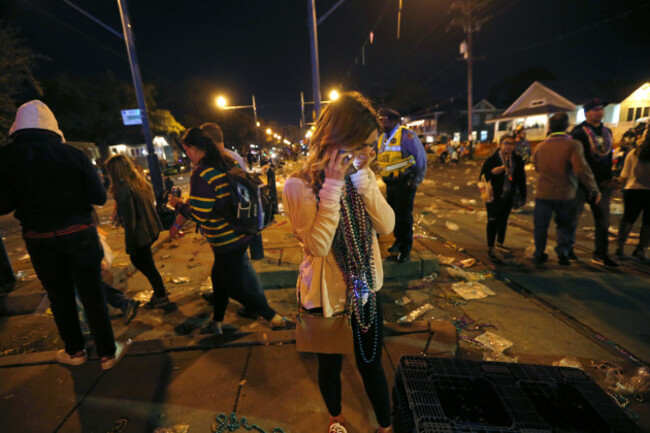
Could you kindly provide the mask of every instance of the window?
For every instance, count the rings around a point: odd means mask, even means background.
[[[487,141],[488,137],[488,131],[486,130],[482,130],[480,133],[480,140],[483,141]]]
[[[627,114],[627,121],[630,122],[634,120],[634,108],[629,108]]]
[[[642,111],[642,107],[637,107],[634,119],[635,120],[641,117]]]
[[[545,99],[539,99],[531,101],[530,105],[531,107],[535,107],[540,106],[545,104]]]
[[[643,110],[643,117],[648,117],[650,114],[650,107],[645,107]]]

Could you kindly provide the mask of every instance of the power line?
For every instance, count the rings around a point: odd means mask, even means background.
[[[564,39],[595,28],[601,25],[615,20],[642,9],[650,7],[650,2],[631,9],[630,9],[595,23],[593,23],[577,29],[571,32],[566,33],[521,47],[517,47],[499,52],[487,54],[485,57],[496,57],[524,51],[551,43],[560,41]]]

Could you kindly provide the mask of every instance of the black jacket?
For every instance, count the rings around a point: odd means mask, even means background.
[[[498,150],[485,160],[481,170],[481,175],[485,175],[485,179],[491,182],[495,199],[500,199],[503,191],[503,187],[505,179],[505,173],[495,175],[491,173],[492,169],[503,165]],[[517,189],[521,200],[525,202],[527,193],[526,182],[526,177],[524,167],[524,163],[522,157],[514,153],[511,155],[513,167],[512,174],[512,181],[511,194],[515,192],[515,188]]]
[[[0,214],[6,214],[16,210],[14,215],[21,223],[24,231],[31,230],[42,232],[49,232],[77,224],[89,224],[93,222],[92,205],[103,205],[106,200],[106,193],[88,157],[81,151],[63,143],[57,134],[39,130],[23,130],[14,134],[11,141],[0,150]]]
[[[595,180],[599,184],[602,182],[611,180],[613,178],[612,169],[612,164],[613,152],[609,152],[606,158],[598,159],[594,158],[591,152],[591,146],[589,140],[589,138],[583,129],[585,127],[592,129],[596,135],[602,136],[604,127],[605,128],[609,129],[602,124],[597,127],[594,127],[585,121],[579,125],[576,125],[571,132],[571,136],[582,143],[585,158],[589,165],[594,175]]]

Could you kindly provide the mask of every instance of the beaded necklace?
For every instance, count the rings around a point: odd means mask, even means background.
[[[356,334],[362,358],[367,363],[372,362],[377,354],[378,338],[378,331],[377,296],[374,290],[375,284],[375,264],[372,250],[373,240],[372,225],[363,200],[356,190],[350,178],[346,175],[345,182],[345,191],[341,198],[341,218],[336,230],[332,245],[333,255],[343,275],[350,298],[350,306],[358,324]],[[364,351],[361,336],[366,335],[374,325],[372,354],[369,358]],[[363,310],[367,303],[368,313]]]
[[[590,125],[585,124],[581,127],[589,139],[591,155],[597,160],[601,160],[607,157],[611,153],[613,140],[611,132],[608,127],[602,126],[602,136],[597,136],[595,130]]]

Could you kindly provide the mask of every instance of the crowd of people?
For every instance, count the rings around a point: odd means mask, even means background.
[[[266,319],[273,330],[296,328],[297,347],[317,354],[319,387],[330,418],[329,433],[346,433],[341,403],[341,368],[344,354],[352,354],[378,421],[377,433],[391,432],[390,398],[382,361],[383,322],[381,301],[377,294],[384,282],[378,235],[394,234],[395,242],[389,249],[397,263],[409,262],[413,241],[413,207],[417,189],[425,177],[427,166],[425,151],[415,132],[400,125],[400,113],[387,107],[376,111],[363,95],[350,91],[326,106],[317,120],[310,142],[310,151],[302,167],[286,179],[283,195],[284,209],[303,252],[296,292],[299,306],[297,323],[277,313],[269,304],[247,252],[257,235],[238,229],[228,217],[232,194],[227,175],[246,168],[246,161],[223,146],[223,132],[214,122],[188,129],[182,138],[183,150],[193,165],[188,199],[171,194],[166,198],[177,214],[169,232],[176,239],[187,221],[195,221],[215,257],[211,270],[213,317],[200,333],[221,334],[234,329],[223,321],[231,298],[242,304],[241,316]],[[82,365],[88,358],[75,301],[77,295],[86,312],[89,327],[103,370],[114,367],[128,350],[131,341],[115,341],[106,302],[123,309],[128,324],[140,305],[101,280],[103,252],[93,207],[105,204],[108,195],[86,154],[66,144],[53,112],[41,101],[31,101],[18,108],[9,143],[0,150],[0,215],[14,211],[23,228],[23,237],[36,272],[47,293],[64,348],[55,355],[59,364]],[[632,255],[643,260],[650,233],[650,141],[629,151],[619,177],[612,177],[612,133],[602,122],[604,103],[599,98],[584,104],[586,120],[568,133],[569,119],[565,112],[549,117],[549,136],[531,152],[523,129],[502,137],[497,150],[482,163],[481,174],[492,187],[492,197],[486,201],[488,257],[496,261],[496,252],[511,253],[505,242],[509,213],[527,202],[525,162],[531,161],[538,174],[534,215],[535,265],[541,267],[547,260],[546,247],[548,230],[553,213],[557,227],[557,255],[560,265],[569,265],[574,259],[575,232],[585,203],[589,204],[597,226],[593,262],[605,266],[618,266],[608,255],[609,205],[614,186],[622,185],[625,210],[618,232],[616,257],[624,257],[625,242],[633,225],[643,211],[640,241]],[[164,308],[171,303],[150,248],[163,230],[151,186],[128,158],[115,154],[104,163],[110,180],[108,191],[115,201],[115,218],[124,228],[124,246],[134,266],[146,276],[154,292],[146,308]],[[386,188],[386,197],[381,195],[371,163],[375,161]]]
[[[643,261],[650,238],[650,145],[647,137],[639,147],[630,145],[619,177],[613,177],[613,133],[602,123],[605,103],[597,97],[584,105],[585,121],[577,125],[569,132],[569,116],[562,111],[549,117],[549,132],[547,139],[537,145],[531,155],[530,145],[521,143],[525,138],[521,129],[501,137],[499,149],[483,163],[481,174],[491,185],[493,191],[492,198],[486,204],[488,218],[487,227],[488,254],[491,259],[498,260],[494,250],[510,253],[511,249],[504,245],[508,217],[513,207],[519,207],[526,203],[526,174],[523,166],[528,156],[538,175],[535,191],[534,226],[534,264],[541,268],[548,259],[546,248],[549,224],[554,214],[557,228],[557,245],[555,249],[559,264],[565,266],[578,259],[574,250],[577,229],[585,204],[589,205],[595,224],[595,245],[591,261],[595,264],[608,267],[617,267],[618,263],[611,258],[608,251],[610,224],[610,202],[615,188],[623,187],[624,214],[618,229],[616,257],[625,258],[624,246],[634,223],[643,212],[643,219],[638,245],[631,255]]]

